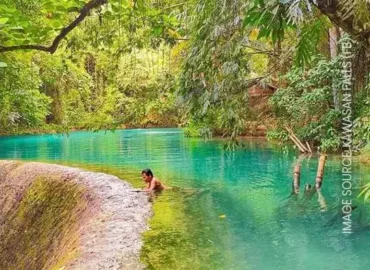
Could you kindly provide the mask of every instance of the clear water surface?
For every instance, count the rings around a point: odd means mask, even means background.
[[[357,208],[352,214],[353,235],[342,235],[341,206],[341,167],[339,158],[329,157],[325,171],[322,195],[305,196],[302,191],[298,197],[290,197],[293,165],[298,155],[294,150],[283,151],[263,141],[253,140],[245,141],[245,149],[238,149],[232,152],[223,149],[224,141],[215,139],[210,141],[194,138],[186,138],[180,129],[140,129],[135,130],[120,130],[113,132],[73,132],[68,135],[18,136],[0,138],[0,159],[36,160],[83,167],[115,174],[137,186],[142,185],[140,176],[141,168],[151,168],[157,177],[169,186],[177,186],[183,189],[165,192],[154,199],[154,216],[150,222],[151,230],[145,233],[142,259],[150,269],[295,269],[342,269],[361,270],[370,268],[370,244],[369,207],[352,197]],[[303,159],[301,185],[314,182],[318,158],[314,157]],[[369,170],[356,162],[353,167],[354,193],[358,194],[360,185],[370,181]]]

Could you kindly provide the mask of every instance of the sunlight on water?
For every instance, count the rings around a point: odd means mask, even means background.
[[[139,172],[144,168],[150,168],[166,185],[179,187],[183,189],[165,192],[154,199],[154,216],[151,222],[151,230],[144,234],[145,243],[142,253],[142,259],[152,269],[336,269],[365,269],[370,263],[370,230],[367,205],[360,205],[352,214],[354,234],[346,236],[341,233],[341,184],[340,163],[337,158],[329,158],[325,171],[322,194],[327,210],[322,212],[323,200],[318,201],[318,193],[311,198],[302,194],[298,198],[290,196],[293,164],[296,158],[296,151],[283,152],[262,141],[246,141],[246,148],[230,152],[223,150],[223,140],[205,141],[201,139],[185,138],[180,129],[142,129],[111,132],[73,132],[69,136],[57,135],[7,137],[0,138],[0,159],[36,160],[78,166],[115,174],[138,186],[142,185]],[[317,167],[317,157],[303,160],[302,169],[301,190],[306,182],[313,184]],[[370,175],[367,169],[354,166],[355,185],[353,190],[357,193],[361,184],[370,181]]]

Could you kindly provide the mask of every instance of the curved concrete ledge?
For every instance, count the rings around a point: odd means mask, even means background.
[[[127,183],[114,176],[101,173],[95,173],[69,167],[31,162],[25,163],[14,161],[0,161],[0,239],[5,239],[0,246],[0,254],[3,258],[0,268],[5,270],[23,263],[31,267],[27,269],[90,269],[144,269],[139,259],[142,244],[141,235],[148,227],[147,222],[151,214],[151,205],[146,194],[133,192],[133,188]],[[14,235],[21,247],[11,239],[8,235]],[[21,250],[24,254],[17,253],[17,248]],[[29,240],[30,235],[38,238]]]

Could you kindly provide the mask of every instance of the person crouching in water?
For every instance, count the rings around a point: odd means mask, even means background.
[[[147,185],[145,189],[144,187],[144,191],[150,192],[153,191],[161,191],[165,189],[167,189],[167,187],[162,184],[159,180],[155,178],[151,170],[149,169],[144,169],[142,172],[142,177],[144,181]]]

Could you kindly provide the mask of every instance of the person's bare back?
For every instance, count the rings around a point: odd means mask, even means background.
[[[142,171],[142,177],[144,181],[147,185],[144,189],[144,191],[150,192],[153,191],[161,191],[165,189],[167,189],[167,187],[162,184],[157,178],[155,178],[151,170],[150,169],[146,169]]]

